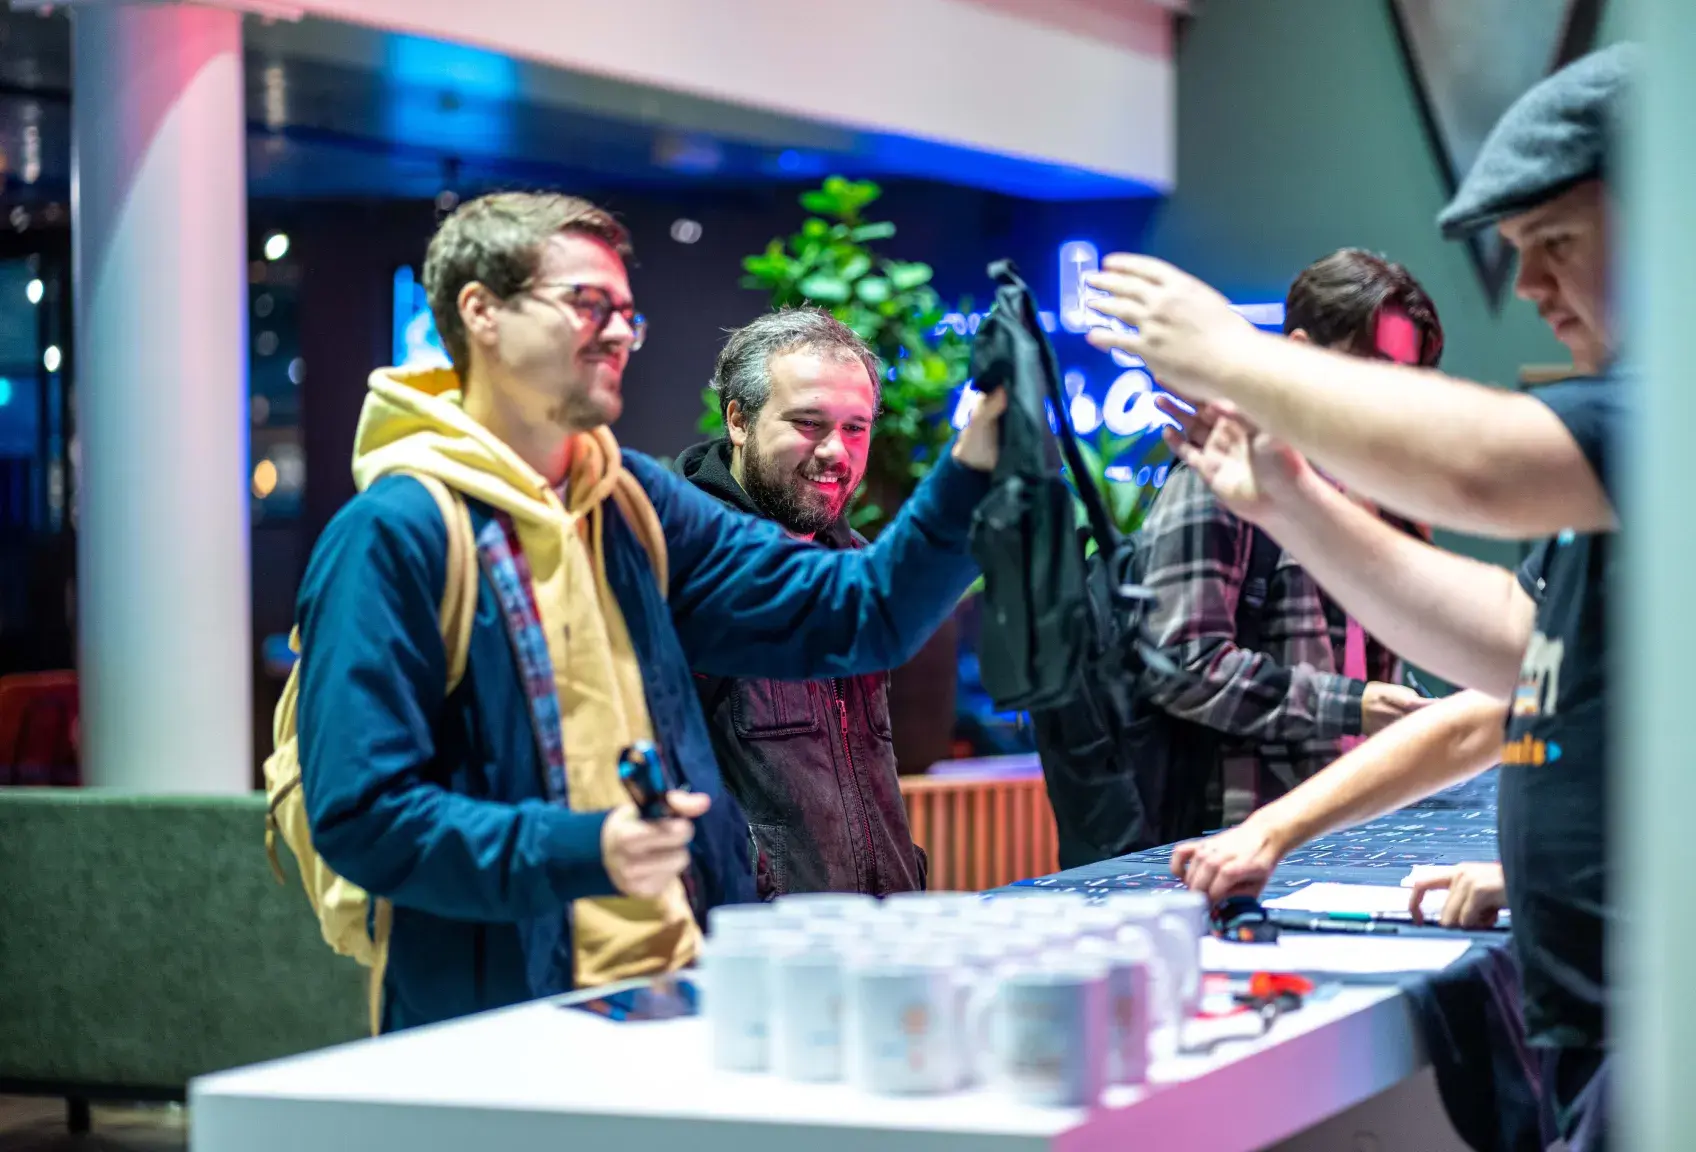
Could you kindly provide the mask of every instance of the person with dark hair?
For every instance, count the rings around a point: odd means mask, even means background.
[[[1256,808],[1298,786],[1346,750],[1354,738],[1373,734],[1424,705],[1425,697],[1404,683],[1399,659],[1343,612],[1304,571],[1214,495],[1203,476],[1181,465],[1172,469],[1145,522],[1145,583],[1157,594],[1146,623],[1150,639],[1185,675],[1163,679],[1149,690],[1150,701],[1173,717],[1209,728],[1222,737],[1217,773],[1207,764],[1210,827],[1240,823]],[[1433,304],[1403,267],[1356,249],[1343,249],[1312,264],[1297,277],[1287,294],[1285,330],[1291,341],[1312,342],[1357,356],[1428,366],[1439,358],[1444,340]],[[1418,533],[1414,526],[1395,520],[1398,529]]]
[[[382,1028],[400,1029],[612,981],[673,971],[696,960],[708,909],[757,898],[745,818],[723,784],[690,673],[799,680],[867,675],[907,661],[953,608],[977,572],[967,550],[969,523],[998,455],[997,420],[1005,400],[990,396],[876,544],[854,552],[821,549],[706,495],[644,455],[620,449],[607,427],[621,413],[623,368],[647,332],[627,280],[628,235],[608,213],[573,196],[504,194],[468,201],[442,223],[425,258],[425,288],[453,368],[374,372],[353,451],[357,494],[318,539],[299,590],[298,773],[312,847],[329,869],[380,902]],[[662,810],[638,810],[624,790],[621,762],[655,762],[670,773]],[[454,612],[456,587],[470,587],[476,606]],[[832,461],[833,492],[849,486]]]
[[[1445,337],[1434,306],[1421,285],[1403,266],[1357,248],[1343,248],[1309,265],[1296,279],[1287,293],[1283,328],[1284,334],[1366,358],[1429,366],[1440,362]]]
[[[924,888],[927,860],[913,842],[898,782],[889,711],[886,673],[803,682],[699,675],[697,685],[725,783],[748,815],[762,897],[817,891],[861,892],[878,895]],[[681,471],[696,487],[733,507],[774,521],[790,535],[838,552],[864,548],[867,542],[850,528],[845,513],[864,476],[880,401],[883,364],[857,334],[822,310],[803,308],[768,313],[729,335],[712,378],[725,419],[726,435],[690,448],[679,459]]]

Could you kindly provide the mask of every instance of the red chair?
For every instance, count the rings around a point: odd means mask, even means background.
[[[79,706],[77,676],[70,670],[0,677],[0,785],[34,785],[79,786],[81,782],[78,742]]]

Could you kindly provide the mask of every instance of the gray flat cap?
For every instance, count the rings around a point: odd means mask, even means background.
[[[1578,183],[1603,174],[1616,145],[1620,109],[1629,84],[1639,65],[1636,45],[1618,44],[1578,59],[1540,82],[1517,100],[1494,126],[1455,197],[1437,219],[1445,238],[1458,239],[1552,199]]]

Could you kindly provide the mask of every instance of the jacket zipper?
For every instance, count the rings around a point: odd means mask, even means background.
[[[867,802],[859,780],[851,749],[849,726],[845,693],[840,680],[833,680],[832,684],[839,720],[839,728],[847,768],[859,801],[862,827],[867,853],[867,868],[869,887],[875,888],[877,876],[875,850]]]

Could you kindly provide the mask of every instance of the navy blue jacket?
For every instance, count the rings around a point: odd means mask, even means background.
[[[430,495],[410,477],[394,476],[371,485],[334,518],[313,550],[297,602],[302,641],[299,723],[303,789],[316,849],[336,873],[395,904],[385,991],[384,1030],[415,1026],[572,989],[570,901],[615,894],[600,857],[602,814],[573,812],[544,800],[541,760],[515,660],[488,581],[481,581],[465,679],[450,699],[437,617],[445,582],[446,529]],[[775,524],[726,507],[639,453],[624,452],[625,465],[649,493],[668,544],[671,587],[662,599],[641,545],[614,511],[604,533],[608,576],[637,651],[654,729],[679,776],[713,801],[692,845],[706,906],[755,898],[744,817],[722,784],[690,672],[797,680],[862,674],[903,664],[940,624],[977,573],[966,546],[970,517],[990,478],[945,458],[873,547],[837,553],[791,539]],[[490,511],[472,504],[474,528],[481,529]]]

